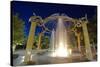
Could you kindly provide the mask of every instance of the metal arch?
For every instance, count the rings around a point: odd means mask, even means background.
[[[34,22],[35,20],[35,23],[37,18],[42,22],[43,22],[42,18],[39,16],[32,16],[29,18],[29,22]]]
[[[44,31],[50,30],[48,28],[43,25],[48,22],[50,20],[55,20],[59,18],[63,18],[64,23],[65,22],[70,21],[68,22],[74,23],[74,28],[77,27],[81,27],[81,25],[84,20],[87,21],[87,19],[88,18],[84,17],[77,19],[71,18],[67,16],[64,15],[60,16],[58,14],[56,15],[55,13],[54,15],[50,15],[52,16],[47,17],[43,20],[40,16],[31,16],[29,20],[29,21],[33,21],[37,22],[36,19],[39,18],[41,25],[39,26],[41,26],[46,30]]]
[[[71,18],[67,16],[50,16],[44,19],[44,23],[48,22],[50,20],[56,20],[58,18],[63,18],[65,20],[63,21],[68,21],[75,22],[76,19]],[[77,18],[77,20],[78,20],[78,19]]]
[[[48,22],[50,20],[56,20],[58,18],[63,18],[64,23],[65,22],[69,21],[74,24],[74,29],[76,26],[76,24],[80,21],[77,19],[71,18],[67,16],[50,16],[44,19],[44,23]]]

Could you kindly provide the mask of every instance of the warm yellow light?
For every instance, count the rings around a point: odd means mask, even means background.
[[[53,54],[53,57],[68,57],[69,55],[70,54],[68,48],[67,50],[67,46],[62,45],[65,43],[61,42],[60,42],[58,47]]]
[[[69,49],[69,53],[71,56],[72,50],[72,49]]]

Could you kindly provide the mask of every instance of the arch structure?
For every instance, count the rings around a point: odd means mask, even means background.
[[[31,25],[28,38],[26,48],[25,58],[24,61],[27,62],[31,60],[32,48],[33,43],[34,43],[35,29],[37,24],[38,24],[43,27],[46,29],[44,30],[48,30],[45,26],[44,24],[50,20],[58,20],[58,18],[62,18],[63,20],[63,22],[67,22],[68,21],[73,23],[74,25],[73,30],[75,33],[76,34],[77,34],[78,40],[78,46],[79,50],[81,50],[80,45],[80,37],[77,33],[76,30],[76,28],[82,28],[84,40],[85,47],[85,51],[86,55],[85,53],[87,59],[89,60],[93,60],[93,58],[91,48],[89,37],[87,26],[88,20],[87,21],[87,16],[77,19],[71,18],[67,16],[64,14],[59,15],[58,13],[54,14],[50,15],[52,16],[47,17],[44,19],[43,19],[39,16],[34,16],[30,17],[29,21],[31,22]]]

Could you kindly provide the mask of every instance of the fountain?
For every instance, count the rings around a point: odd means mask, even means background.
[[[53,30],[52,33],[52,38],[51,42],[52,40],[52,45],[53,47],[51,48],[54,48],[54,52],[53,50],[52,55],[54,57],[68,57],[70,54],[71,53],[69,49],[68,48],[67,35],[67,33],[64,25],[63,22],[62,18],[58,18],[58,21],[56,31]]]
[[[54,51],[54,47],[55,41],[55,32],[53,28],[51,36],[51,38],[50,42],[51,40],[50,45],[51,49],[50,47],[51,51]]]

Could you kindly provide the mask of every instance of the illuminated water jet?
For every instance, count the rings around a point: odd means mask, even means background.
[[[55,34],[53,29],[52,34],[52,38],[53,36],[52,40],[53,38],[52,43],[52,44],[54,47],[53,46],[54,50],[52,54],[53,57],[68,57],[71,53],[69,49],[68,48],[67,37],[67,33],[63,22],[62,18],[58,18],[57,28],[56,29]]]

